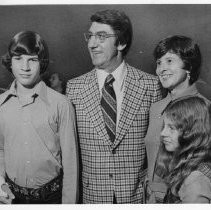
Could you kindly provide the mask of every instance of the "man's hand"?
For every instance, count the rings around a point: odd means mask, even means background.
[[[15,197],[9,188],[9,187],[6,183],[1,185],[0,194],[0,204],[11,204],[13,199],[15,198]]]

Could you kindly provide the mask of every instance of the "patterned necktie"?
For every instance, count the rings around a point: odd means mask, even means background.
[[[104,86],[102,90],[102,94],[101,103],[106,129],[111,141],[114,142],[115,138],[116,128],[116,121],[117,109],[116,96],[113,87],[114,78],[112,74],[109,74],[106,79],[105,82]]]

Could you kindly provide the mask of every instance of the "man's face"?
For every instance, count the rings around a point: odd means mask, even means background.
[[[105,39],[105,41],[101,41],[95,36],[91,36],[90,40],[88,42],[88,47],[91,57],[93,65],[98,68],[103,69],[111,69],[116,68],[116,64],[121,60],[122,60],[122,56],[120,50],[124,49],[125,46],[118,45],[118,46],[115,45],[117,37],[115,36],[110,37]],[[96,22],[93,22],[89,30],[89,33],[94,34],[98,33],[115,34],[114,30],[109,25]]]
[[[37,83],[40,79],[40,63],[37,55],[26,55],[22,54],[24,55],[13,56],[11,62],[11,66],[12,72],[16,79],[19,84],[26,88],[33,88]]]

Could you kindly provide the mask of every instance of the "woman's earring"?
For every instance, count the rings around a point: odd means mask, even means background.
[[[186,71],[188,80],[190,80],[190,72],[188,71]]]

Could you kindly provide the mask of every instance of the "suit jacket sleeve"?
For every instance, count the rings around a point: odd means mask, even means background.
[[[77,138],[76,129],[75,118],[75,114],[74,109],[71,103],[67,100],[66,99],[66,103],[62,103],[61,107],[60,116],[60,129],[59,127],[60,142],[62,154],[62,162],[64,175],[63,178],[62,203],[75,203],[77,202],[78,194],[78,159]]]
[[[154,103],[161,100],[163,98],[161,85],[160,84],[159,80],[157,80],[157,84],[156,82],[153,96],[152,103]]]

